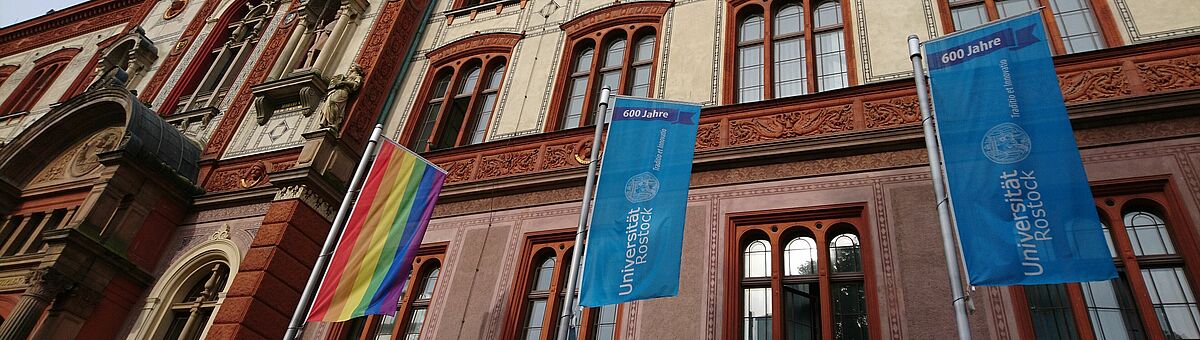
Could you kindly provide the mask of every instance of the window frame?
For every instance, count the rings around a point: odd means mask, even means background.
[[[253,65],[254,61],[249,56],[264,38],[269,38],[270,34],[267,29],[271,21],[278,12],[278,5],[272,5],[266,0],[235,0],[232,4],[226,7],[217,23],[210,28],[209,36],[196,50],[196,56],[187,65],[179,79],[175,82],[160,108],[160,113],[168,116],[203,109],[205,106],[179,108],[181,102],[208,100],[210,96],[219,95],[223,96],[215,103],[218,108],[221,102],[229,99],[234,81],[227,81],[231,87],[222,89],[222,81],[228,76],[236,76],[242,70]],[[249,50],[243,53],[232,52],[228,67],[223,71],[222,76],[211,81],[216,82],[214,91],[201,91],[219,59],[222,50],[229,54],[233,45],[237,45],[237,51]],[[230,44],[231,33],[248,21],[258,21],[252,34],[254,38],[248,38],[236,44]],[[248,16],[261,6],[266,9],[255,16]],[[240,54],[243,60],[236,60]]]
[[[426,308],[434,306],[433,302],[437,296],[438,288],[444,286],[445,268],[445,256],[448,243],[442,242],[434,244],[424,245],[418,249],[413,261],[412,274],[405,284],[405,290],[397,306],[397,310],[391,331],[391,339],[403,339],[401,331],[407,327],[410,314],[418,302],[414,298],[414,289],[417,281],[424,285],[424,275],[435,266],[439,273],[438,280],[435,284],[432,297],[427,301],[421,301]],[[370,340],[375,339],[383,315],[369,315],[333,324],[325,338],[330,339],[347,339]],[[423,327],[428,323],[423,322],[422,337],[429,328]],[[427,322],[430,313],[424,315]]]
[[[26,73],[12,92],[13,95],[5,99],[0,107],[0,115],[22,112],[26,112],[34,108],[37,104],[46,94],[81,50],[80,48],[62,48],[37,59],[29,73]],[[18,69],[13,67],[10,71],[14,72]]]
[[[616,38],[623,38],[626,44],[619,75],[618,88],[612,94],[626,93],[626,89],[631,87],[634,66],[645,65],[642,61],[634,65],[633,56],[638,41],[649,34],[655,38],[650,62],[650,77],[648,83],[648,98],[653,98],[662,40],[664,13],[675,3],[664,1],[641,1],[616,4],[578,17],[560,25],[567,37],[553,84],[554,90],[545,122],[544,131],[549,132],[591,126],[593,111],[598,103],[598,94],[602,86],[600,79],[604,49]],[[593,56],[587,74],[587,93],[584,97],[578,125],[574,126],[562,126],[570,101],[568,97],[574,73],[575,60],[584,47],[589,45],[593,48]]]
[[[762,286],[769,284],[771,292],[772,324],[772,335],[777,338],[784,336],[784,314],[777,312],[783,310],[783,284],[818,282],[820,309],[819,319],[822,339],[833,339],[833,307],[832,284],[850,281],[863,283],[867,323],[867,332],[870,338],[881,338],[878,297],[875,274],[876,266],[873,261],[872,234],[866,218],[865,204],[856,203],[804,208],[797,208],[728,214],[726,222],[727,226],[725,252],[725,309],[724,327],[727,338],[740,338],[743,334],[743,284]],[[786,242],[804,236],[812,237],[817,246],[818,265],[817,274],[785,277],[781,271],[784,249]],[[830,270],[829,253],[829,243],[835,236],[852,232],[858,239],[861,272],[847,273],[835,273]],[[769,277],[744,278],[743,250],[751,241],[765,239],[770,245],[770,260]]]
[[[1097,26],[1097,32],[1105,46],[1099,49],[1113,48],[1125,45],[1123,41],[1107,1],[1101,0],[1080,0],[1089,4]],[[943,34],[950,34],[956,32],[951,9],[982,4],[987,14],[988,23],[999,19],[999,14],[995,4],[996,0],[937,0],[937,6]],[[1054,55],[1060,55],[1067,54],[1057,23],[1048,0],[1030,0],[1042,8],[1040,14],[1045,24],[1047,37],[1051,42],[1051,50]]]
[[[427,53],[430,65],[421,83],[417,98],[412,111],[418,114],[410,114],[401,130],[399,141],[406,146],[419,153],[437,150],[433,147],[442,128],[443,117],[450,113],[450,104],[456,97],[456,87],[460,84],[462,75],[474,65],[480,66],[480,74],[472,91],[458,134],[453,145],[442,149],[475,145],[470,143],[468,130],[473,130],[472,117],[478,109],[476,101],[491,93],[497,96],[488,118],[487,126],[491,126],[497,117],[500,100],[506,90],[504,80],[508,77],[512,62],[511,56],[513,48],[524,35],[512,33],[489,33],[472,36],[449,43]],[[438,116],[428,138],[426,150],[416,149],[417,138],[421,135],[420,126],[428,113],[431,103],[440,100]],[[487,78],[495,68],[503,68],[499,85],[495,90],[487,88]],[[439,98],[433,97],[437,81],[448,72],[450,78],[445,93]],[[481,143],[487,143],[489,131],[485,130]]]
[[[782,40],[801,36],[804,51],[805,91],[800,96],[839,89],[819,91],[815,42],[815,35],[822,33],[840,30],[842,34],[846,69],[846,86],[838,89],[848,88],[858,85],[856,57],[850,27],[854,21],[850,4],[844,0],[790,1],[768,0],[731,0],[726,3],[728,13],[732,13],[725,25],[725,43],[723,80],[722,101],[726,104],[737,104],[778,99],[775,95],[774,72],[775,68],[774,43],[776,39]],[[738,102],[738,64],[740,47],[761,45],[762,64],[762,96],[759,100]],[[783,37],[774,37],[776,13],[788,4],[797,4],[801,6],[802,32]],[[814,10],[825,2],[838,2],[841,8],[841,24],[815,27]],[[739,42],[741,24],[744,18],[757,13],[762,17],[761,39],[750,42]]]
[[[1200,258],[1200,248],[1179,246],[1186,244],[1196,244],[1197,236],[1177,198],[1180,197],[1169,178],[1159,178],[1092,182],[1094,199],[1101,221],[1108,226],[1113,245],[1117,253],[1113,259],[1119,270],[1124,273],[1125,282],[1132,296],[1142,332],[1150,339],[1161,338],[1162,329],[1140,270],[1168,266],[1177,266],[1182,268],[1195,296],[1199,294],[1200,272],[1196,265]],[[1144,212],[1148,209],[1163,220],[1175,247],[1176,255],[1150,255],[1136,256],[1132,250],[1124,221],[1126,210],[1138,209]],[[1071,314],[1077,336],[1081,339],[1096,339],[1080,283],[1065,284]],[[1036,336],[1027,296],[1024,287],[1009,287],[1019,331],[1024,338],[1032,338]]]
[[[519,340],[523,338],[528,312],[528,303],[531,295],[545,296],[547,303],[546,314],[554,317],[543,318],[541,340],[547,340],[555,338],[561,312],[563,292],[567,283],[571,253],[574,249],[574,230],[551,230],[527,234],[516,269],[500,339],[505,340]],[[549,255],[556,258],[549,290],[544,293],[534,293],[530,291],[535,275],[535,271]],[[594,329],[591,327],[599,317],[600,307],[585,308],[580,317],[577,340],[593,340]],[[614,339],[620,339],[619,332],[622,326],[623,309],[618,304],[614,328]]]

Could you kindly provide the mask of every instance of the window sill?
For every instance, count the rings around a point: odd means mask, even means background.
[[[514,4],[520,4],[523,9],[526,0],[498,0],[467,7],[455,9],[445,12],[444,15],[448,18],[448,22],[451,22],[455,17],[464,16],[468,16],[472,19],[474,19],[476,14],[485,10],[495,9],[498,14],[506,6]]]

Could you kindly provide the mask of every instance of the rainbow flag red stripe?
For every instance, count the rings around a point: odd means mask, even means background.
[[[307,321],[343,321],[369,314],[393,314],[415,255],[424,234],[446,174],[420,157],[384,138],[376,158],[369,172],[323,279],[308,316]]]

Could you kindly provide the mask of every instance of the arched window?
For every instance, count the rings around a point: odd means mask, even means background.
[[[1166,195],[1160,192],[1147,193],[1096,195],[1099,213],[1119,276],[1114,280],[1069,284],[1029,286],[1014,291],[1028,306],[1028,327],[1025,336],[1043,338],[1143,339],[1147,338],[1186,339],[1200,338],[1200,305],[1196,298],[1195,278],[1198,273],[1188,264],[1198,257],[1194,247],[1179,247],[1178,240],[1190,240],[1193,236],[1189,228],[1174,226],[1168,214]]]
[[[219,294],[224,290],[230,271],[229,266],[222,262],[217,262],[205,266],[188,280],[192,284],[185,294],[180,294],[176,300],[170,302],[169,324],[161,339],[178,339],[187,340],[200,339],[203,330],[210,322],[219,300]]]
[[[0,106],[0,114],[6,114],[26,111],[30,110],[45,93],[50,89],[57,78],[81,49],[75,48],[66,48],[48,54],[35,61],[33,68],[29,73],[25,75],[21,83],[12,91],[10,96]],[[9,73],[13,72],[17,68],[10,68]]]
[[[616,4],[574,19],[561,26],[568,36],[567,46],[556,82],[558,89],[552,100],[550,115],[546,121],[548,131],[568,129],[591,125],[597,121],[595,111],[599,103],[601,90],[606,87],[610,88],[611,94],[645,97],[652,97],[653,78],[657,56],[657,34],[661,25],[662,16],[671,3],[663,1],[645,1]],[[620,17],[620,20],[595,20],[596,17]]]
[[[487,134],[497,108],[510,53],[522,35],[510,33],[487,33],[473,36],[447,44],[428,53],[431,67],[418,98],[422,98],[414,108],[420,115],[412,115],[404,127],[402,140],[414,151],[423,152],[482,143],[488,139]],[[460,46],[472,46],[465,49]]]
[[[263,36],[275,9],[273,1],[249,0],[241,0],[234,3],[218,23],[206,44],[202,45],[200,53],[185,72],[172,98],[168,98],[166,108],[173,113],[181,113],[203,108],[219,106],[242,69],[252,62],[248,60],[256,45]]]
[[[769,1],[762,5],[745,1],[736,1],[731,5],[737,15],[732,28],[732,43],[735,47],[727,65],[734,70],[726,94],[734,103],[739,103],[786,97],[842,88],[852,85],[848,69],[849,65],[847,49],[849,42],[844,33],[845,12],[840,2],[833,0],[803,2],[781,0]]]
[[[567,278],[569,274],[571,254],[574,250],[572,238],[575,233],[559,233],[551,235],[542,235],[531,237],[526,241],[523,264],[515,281],[513,298],[509,311],[502,339],[525,340],[547,340],[555,338],[566,292]],[[618,327],[619,307],[614,305],[594,308],[584,308],[582,314],[578,314],[579,328],[572,333],[580,340],[615,340]],[[574,307],[578,312],[578,284],[574,293]],[[576,279],[582,280],[582,271]]]
[[[729,331],[747,340],[784,339],[868,339],[870,334],[867,304],[866,279],[861,253],[863,246],[856,226],[862,223],[861,217],[848,212],[844,218],[808,220],[799,222],[740,225],[733,231],[735,239],[739,239],[738,278],[734,282],[736,295],[727,300],[741,311],[729,326],[738,327]]]
[[[952,24],[945,27],[945,33],[963,30],[979,26],[990,21],[1006,18],[1036,10],[1042,7],[1049,9],[1041,12],[1047,27],[1057,26],[1057,30],[1049,29],[1052,48],[1059,53],[1073,53],[1090,51],[1120,44],[1118,33],[1099,24],[1099,20],[1109,21],[1113,18],[1098,15],[1098,13],[1109,13],[1106,1],[1096,0],[942,0],[942,20]]]

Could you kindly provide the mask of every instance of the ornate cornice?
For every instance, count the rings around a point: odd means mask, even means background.
[[[633,2],[620,3],[584,14],[559,26],[568,36],[573,37],[600,29],[624,24],[641,23],[656,23],[661,22],[662,18],[670,7],[675,3],[671,1],[639,1]]]
[[[93,0],[0,29],[0,56],[6,56],[22,51],[49,44],[99,29],[130,21],[135,16],[139,13],[140,5],[147,0]]]
[[[426,54],[432,65],[440,65],[446,62],[469,56],[490,53],[509,53],[520,39],[524,36],[523,34],[499,32],[500,33],[491,33],[474,35],[451,42],[431,51]]]

